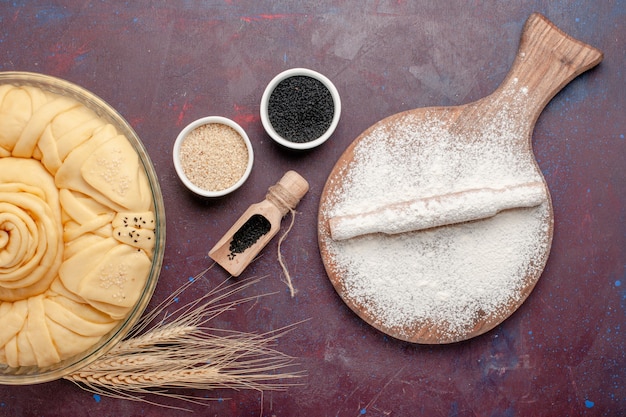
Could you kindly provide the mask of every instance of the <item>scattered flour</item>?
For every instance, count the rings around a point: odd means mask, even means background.
[[[534,207],[507,210],[487,219],[444,227],[392,235],[372,234],[345,240],[336,240],[322,236],[331,264],[342,283],[341,297],[357,306],[362,306],[372,319],[374,326],[408,339],[424,328],[435,329],[441,343],[463,340],[480,320],[508,314],[524,300],[523,289],[534,284],[541,272],[550,243],[550,204],[546,193],[542,203]],[[329,192],[319,208],[323,219],[358,214],[405,201],[481,188],[503,188],[517,184],[542,182],[542,177],[526,147],[525,126],[518,123],[520,107],[514,102],[508,107],[503,105],[486,126],[474,127],[472,132],[458,132],[431,114],[422,119],[408,113],[376,126],[361,138],[355,147],[353,161],[340,172],[341,184],[329,184]],[[528,89],[514,91],[523,96]]]

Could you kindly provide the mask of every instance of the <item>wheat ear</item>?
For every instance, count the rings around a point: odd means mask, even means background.
[[[205,277],[207,269],[171,294],[165,301],[143,316],[127,337],[102,357],[83,368],[65,377],[85,389],[100,395],[140,401],[171,407],[146,398],[149,393],[194,402],[202,402],[208,398],[187,394],[180,394],[179,390],[210,390],[220,388],[263,390],[283,390],[295,384],[293,380],[305,375],[300,371],[292,369],[297,365],[293,358],[274,349],[275,341],[297,324],[263,334],[256,334],[216,329],[208,326],[210,321],[221,314],[257,297],[241,297],[231,300],[232,296],[260,281],[259,277],[233,282],[226,279],[206,294],[190,303],[170,311],[178,297],[192,285]]]

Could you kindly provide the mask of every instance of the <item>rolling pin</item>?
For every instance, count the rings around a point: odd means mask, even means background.
[[[370,211],[351,215],[336,216],[329,218],[329,227],[332,240],[343,240],[374,233],[395,234],[421,230],[489,218],[504,210],[526,207],[535,207],[548,199],[544,184],[540,182],[531,182],[502,188],[485,188],[471,189],[453,193],[389,204]]]

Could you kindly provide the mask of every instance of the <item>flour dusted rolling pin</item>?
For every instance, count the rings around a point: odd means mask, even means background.
[[[598,64],[603,57],[600,51],[566,34],[540,14],[532,14],[524,26],[517,54],[508,74],[496,90],[482,99],[458,106],[411,109],[382,119],[360,134],[338,159],[327,180],[321,196],[318,217],[318,239],[323,262],[331,282],[346,304],[365,321],[385,333],[402,340],[421,343],[450,343],[480,335],[500,324],[524,302],[539,279],[549,255],[552,240],[554,216],[546,182],[532,152],[532,133],[537,119],[548,102],[572,79]],[[514,230],[520,235],[500,235],[498,217],[468,225],[468,229],[448,227],[456,222],[486,217],[499,210],[509,208],[510,201],[514,207],[533,206],[522,210],[510,210],[506,215],[525,225]],[[440,225],[430,233],[412,233],[397,239],[379,233],[371,239],[342,240],[337,230],[343,228],[357,233],[388,230],[394,231]],[[486,230],[503,242],[474,238],[472,232]],[[468,243],[464,251],[447,250]],[[419,224],[414,208],[425,216]],[[359,223],[368,222],[369,228],[358,230]],[[373,207],[373,213],[360,212],[369,205]],[[453,259],[432,255],[438,251]],[[520,197],[522,189],[530,193]],[[525,183],[529,187],[515,188]]]
[[[368,212],[349,215],[330,217],[329,224],[331,237],[335,240],[343,240],[367,234],[377,233],[394,234],[421,230],[489,218],[504,210],[537,206],[547,200],[547,196],[544,184],[540,182],[533,182],[501,188],[485,188],[475,189],[390,204]]]

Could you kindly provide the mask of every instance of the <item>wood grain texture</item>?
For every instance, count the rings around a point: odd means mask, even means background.
[[[317,2],[279,2],[267,0],[200,2],[62,0],[51,2],[15,0],[0,6],[2,55],[1,71],[35,71],[70,80],[101,96],[121,113],[138,133],[157,169],[166,209],[168,234],[163,268],[151,306],[155,306],[213,262],[206,253],[252,203],[263,200],[266,191],[286,170],[295,169],[309,181],[311,189],[298,205],[295,223],[281,249],[298,293],[291,298],[276,259],[276,238],[233,284],[251,277],[267,277],[246,290],[246,296],[268,294],[219,318],[211,327],[263,333],[301,322],[277,342],[277,349],[295,357],[307,377],[285,392],[219,390],[183,392],[211,402],[186,404],[173,399],[164,401],[169,406],[190,408],[198,416],[420,416],[531,415],[539,417],[626,414],[626,368],[624,318],[626,247],[624,167],[626,163],[626,97],[623,93],[626,82],[624,0],[586,1],[575,0],[491,2],[321,0]],[[555,229],[549,260],[531,296],[513,315],[491,331],[464,342],[442,345],[421,345],[393,339],[364,322],[345,305],[328,278],[317,247],[317,213],[320,195],[335,162],[364,129],[387,116],[412,108],[466,104],[491,94],[502,82],[515,59],[523,25],[534,10],[544,13],[555,25],[604,51],[603,63],[573,80],[543,110],[533,132],[533,148],[554,202]],[[259,121],[259,103],[267,83],[278,73],[292,67],[310,67],[329,77],[340,91],[343,112],[338,128],[328,142],[308,153],[291,153],[274,144]],[[186,124],[206,115],[224,115],[244,127],[254,146],[255,164],[247,183],[230,196],[209,201],[195,197],[178,180],[171,161],[173,141]],[[65,380],[46,384],[2,387],[0,417],[103,415],[189,417],[188,411],[158,407],[159,396],[145,394],[150,404],[96,396]],[[180,306],[201,297],[229,276],[217,266],[180,298]]]
[[[344,183],[344,175],[355,161],[355,149],[361,141],[370,140],[392,141],[397,126],[407,123],[408,119],[421,121],[425,124],[435,120],[461,141],[471,143],[482,143],[489,139],[486,129],[494,124],[504,126],[514,132],[512,139],[519,152],[526,154],[536,173],[542,180],[549,196],[547,185],[532,153],[531,139],[535,123],[545,106],[559,90],[576,76],[602,61],[602,53],[596,49],[568,36],[543,16],[535,13],[527,21],[523,29],[516,58],[506,78],[494,92],[484,98],[462,106],[414,109],[385,118],[368,129],[353,142],[339,159],[327,181],[321,197],[318,226],[320,249],[327,273],[336,290],[350,308],[368,323],[387,334],[405,341],[428,344],[450,343],[468,339],[489,331],[509,317],[526,299],[532,291],[540,277],[549,255],[553,235],[554,217],[551,201],[548,197],[548,215],[543,217],[540,227],[546,233],[538,238],[537,245],[543,252],[538,259],[528,259],[527,263],[536,267],[521,279],[521,297],[511,295],[510,300],[505,307],[494,312],[483,314],[461,332],[452,334],[446,330],[446,324],[424,320],[415,325],[395,327],[381,321],[374,311],[372,302],[352,297],[344,282],[345,275],[350,272],[337,265],[334,260],[329,224],[328,209],[333,206],[332,196],[351,185]],[[503,108],[514,109],[512,118],[501,122]],[[376,130],[384,130],[388,132],[387,136],[373,138],[369,135]],[[493,141],[492,147],[505,146],[497,141]],[[524,94],[512,94],[520,91]]]
[[[269,189],[266,199],[250,206],[216,244],[209,252],[209,256],[230,273],[233,277],[238,277],[275,235],[280,230],[282,218],[291,210],[293,210],[302,197],[307,193],[309,186],[307,181],[295,171],[287,171],[276,185]],[[268,229],[259,231],[259,226],[252,224],[246,231],[244,227],[255,215],[262,216],[263,221],[270,223]],[[234,251],[233,244],[238,239],[244,240],[237,244],[240,248]],[[244,236],[236,237],[242,232]]]

